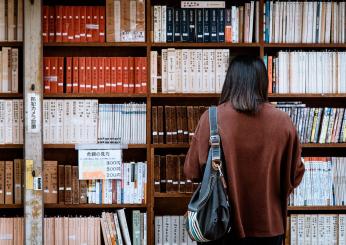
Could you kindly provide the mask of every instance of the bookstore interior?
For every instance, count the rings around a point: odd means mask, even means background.
[[[306,172],[300,186],[290,195],[285,245],[332,244],[346,245],[346,1],[206,1],[110,0],[0,0],[0,245],[24,244],[75,245],[84,244],[184,245],[197,244],[187,235],[184,216],[191,196],[200,183],[185,178],[183,171],[184,160],[200,116],[210,105],[217,105],[229,62],[236,55],[249,54],[261,57],[266,65],[269,79],[269,101],[290,116],[300,137]]]

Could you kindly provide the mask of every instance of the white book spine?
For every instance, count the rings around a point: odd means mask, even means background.
[[[153,8],[153,15],[154,27],[153,25],[154,31],[154,42],[161,42],[161,24],[162,22],[161,17],[162,11],[162,7],[158,5],[155,5]]]
[[[121,1],[119,0],[115,0],[114,3],[114,28],[115,42],[120,42],[121,40],[121,6]]]
[[[150,67],[151,71],[150,73],[151,75],[151,93],[157,93],[157,79],[158,73],[157,69],[158,64],[157,60],[158,56],[158,52],[156,51],[151,51],[151,55],[150,59],[151,63]]]
[[[169,216],[163,216],[163,245],[171,245],[172,243],[171,225],[171,217]]]
[[[13,93],[18,93],[18,49],[14,49],[16,48],[12,49],[11,50],[11,86],[12,84],[11,91]]]
[[[20,128],[19,126],[20,134],[19,132],[20,142],[18,143],[23,144],[24,142],[24,113],[23,108],[24,110],[23,105],[24,107],[23,102],[23,100],[20,100],[19,104],[19,108],[20,122]]]
[[[189,70],[188,75],[189,77],[188,81],[189,81],[188,91],[191,93],[196,93],[197,88],[196,77],[196,62],[197,64],[196,58],[197,54],[195,49],[189,49]]]
[[[154,219],[155,225],[155,245],[163,245],[163,217],[161,216],[155,216],[155,221]]]
[[[189,83],[190,85],[189,76],[189,50],[187,49],[182,49],[182,77],[183,91],[184,93],[188,93],[189,91]]]
[[[9,57],[11,49],[6,47],[3,47],[2,50],[2,91],[3,93],[7,93],[10,92],[9,83],[9,64]]]
[[[176,67],[176,58],[175,49],[173,48],[169,48],[167,52],[167,87],[168,93],[172,93],[176,92],[176,81],[175,77]]]
[[[5,100],[0,100],[0,144],[5,144],[5,130],[6,132],[5,125]]]
[[[168,50],[166,49],[162,49],[161,56],[161,79],[162,89],[162,93],[167,93],[168,90],[167,85],[167,62]]]
[[[215,49],[208,49],[209,64],[208,65],[208,79],[209,77],[208,86],[208,93],[214,93],[216,89],[216,78],[215,73],[216,75],[215,68],[216,70],[215,57]]]
[[[5,105],[5,144],[12,144],[13,142],[13,101],[11,100],[6,100]]]
[[[209,79],[209,53],[207,49],[203,49],[202,51],[203,57],[203,81],[202,88],[201,92],[208,92],[209,84],[210,80]]]
[[[196,49],[196,66],[195,75],[196,93],[202,92],[203,84],[203,50],[201,49]]]
[[[183,92],[182,73],[182,51],[181,49],[177,49],[175,50],[176,58],[176,68],[175,76],[176,84],[176,91],[177,93],[181,93]]]
[[[161,6],[161,39],[160,37],[161,41],[162,42],[166,43],[166,38],[167,32],[166,27],[167,15],[166,17],[167,13],[167,6]]]
[[[13,100],[13,127],[12,125],[13,131],[13,136],[12,140],[13,144],[20,144],[20,119],[19,106],[20,100]]]

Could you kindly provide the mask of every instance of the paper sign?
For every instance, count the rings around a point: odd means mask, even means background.
[[[33,160],[26,160],[26,184],[25,188],[29,190],[33,190],[33,178],[32,174],[33,168]]]
[[[33,93],[28,93],[28,95],[26,103],[26,110],[28,118],[26,121],[27,121],[27,129],[29,133],[39,133],[41,128],[41,108],[40,97],[38,93],[35,93],[31,92]]]
[[[108,179],[121,179],[121,173],[122,151],[120,150],[98,150],[78,150],[79,178],[81,180],[87,180]]]

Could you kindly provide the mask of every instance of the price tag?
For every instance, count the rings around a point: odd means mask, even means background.
[[[121,179],[121,174],[122,150],[107,149],[109,150],[101,150],[96,149],[96,150],[78,150],[79,178],[81,180],[86,180],[107,179]]]

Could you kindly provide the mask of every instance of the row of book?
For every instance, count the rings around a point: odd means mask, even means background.
[[[331,52],[327,51],[323,52],[291,52],[281,51],[275,56],[265,56],[264,59],[268,69],[269,87],[269,92],[278,93],[346,93],[346,72],[345,68],[346,60],[346,52]]]
[[[182,245],[195,245],[198,244],[194,241],[192,241],[186,230],[186,218],[183,216],[179,216],[175,215],[171,216],[166,215],[164,216],[155,216],[155,245],[173,245],[177,244]]]
[[[345,190],[346,188],[346,170],[345,166],[346,162],[346,158],[338,157],[305,157],[304,160],[305,170],[306,170],[301,183],[294,191],[289,198],[289,204],[293,206],[323,206],[346,205],[346,200]]]
[[[251,1],[241,6],[233,6],[229,9],[221,8],[176,8],[163,5],[153,5],[153,42],[220,42],[239,43],[243,42],[248,43],[258,41],[259,5],[259,1]]]
[[[229,63],[230,54],[228,49],[178,49],[170,48],[168,49],[162,49],[161,56],[159,56],[157,51],[151,51],[151,68],[150,72],[151,76],[151,92],[154,93],[160,92],[165,93],[220,93],[224,82]]]
[[[44,161],[44,176],[43,180],[44,198],[44,203],[77,204],[144,204],[146,201],[147,177],[147,166],[146,162],[137,162],[121,163],[121,179],[113,180],[83,180],[79,178],[78,166],[64,165],[58,165],[57,161]]]
[[[207,108],[206,106],[152,106],[152,132],[153,144],[161,144],[165,143],[167,144],[186,143],[191,142],[193,136],[198,123],[200,117]]]
[[[345,2],[327,1],[308,1],[292,2],[266,1],[264,7],[264,41],[270,43],[346,43],[345,22],[345,14],[346,6]]]
[[[0,52],[0,93],[7,93],[11,92],[14,93],[18,93],[18,79],[19,75],[18,62],[18,49],[14,48],[6,47],[2,47],[2,49]]]
[[[147,61],[146,57],[61,57],[44,57],[44,94],[57,93],[95,93],[99,94],[106,93],[146,93],[147,89]]]
[[[316,215],[308,214],[291,214],[288,221],[290,229],[289,240],[289,244],[293,245],[308,244],[331,244],[346,245],[346,235],[345,231],[346,223],[346,214],[320,214]]]
[[[23,112],[23,100],[16,99],[12,100],[0,100],[0,144],[23,144],[23,137],[24,135],[23,130],[24,126],[23,121],[24,123]]]
[[[23,41],[23,0],[4,0],[0,2],[0,41]]]
[[[22,169],[23,167],[23,160],[19,159],[15,159],[14,161],[0,161],[0,204],[22,204],[22,195],[23,175]]]
[[[110,143],[133,144],[146,144],[146,104],[139,104],[132,103],[128,104],[99,104],[99,112],[98,135],[98,143]]]
[[[318,143],[322,144],[327,143],[341,143],[346,142],[346,117],[345,108],[314,108],[306,107],[306,105],[298,103],[298,104],[282,102],[277,102],[277,107],[282,110],[288,113],[292,120],[297,130],[299,137],[301,143]]]
[[[0,220],[0,244],[7,245],[23,245],[25,240],[24,235],[24,218],[20,217],[11,218],[7,218],[1,217]]]
[[[106,24],[105,13],[105,6],[51,6],[44,5],[42,8],[42,30],[43,42],[105,42],[105,28]]]
[[[184,174],[184,167],[185,157],[184,153],[179,155],[154,155],[154,188],[155,192],[166,192],[193,193],[197,188],[200,183],[187,179]]]

